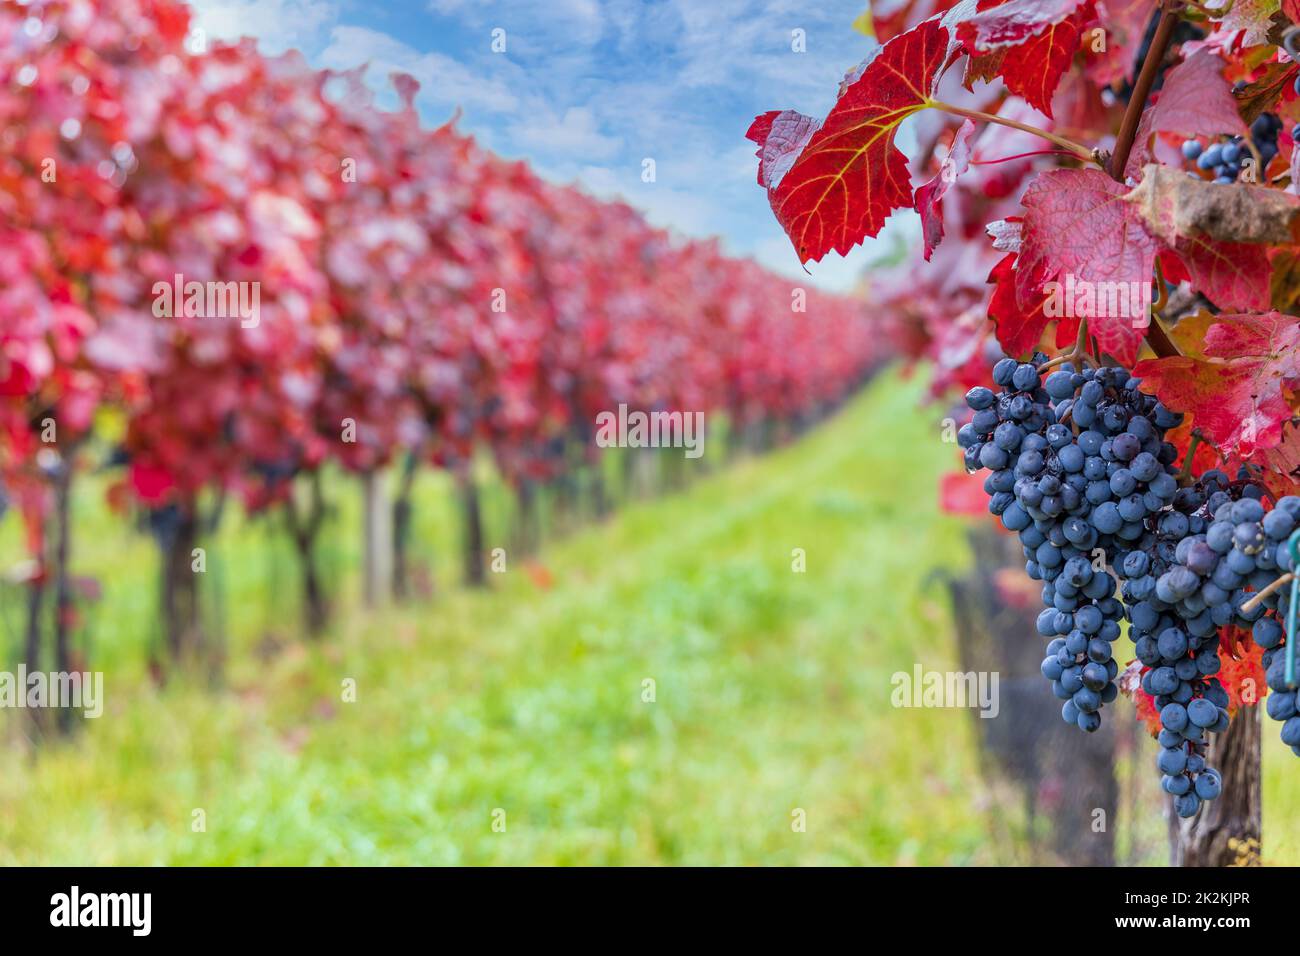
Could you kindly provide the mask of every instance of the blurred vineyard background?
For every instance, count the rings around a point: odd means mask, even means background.
[[[1037,674],[1031,611],[996,576],[1009,559],[986,530],[940,512],[941,477],[956,461],[929,387],[952,370],[899,371],[916,325],[871,306],[869,296],[832,296],[652,226],[630,206],[598,200],[491,154],[454,126],[422,127],[410,77],[392,78],[401,107],[382,110],[358,74],[316,71],[299,55],[266,56],[250,41],[190,50],[188,8],[170,0],[5,2],[0,7],[0,644],[6,669],[103,671],[106,713],[5,709],[0,774],[0,864],[866,863],[870,864],[1151,863],[1165,858],[1160,799],[1144,773],[1152,745],[1128,718],[1095,739],[1061,735],[1049,695],[1016,679]],[[994,722],[961,711],[892,709],[889,676],[921,662],[928,669],[1003,669],[1006,714]],[[705,454],[595,447],[594,418],[616,408],[708,415]],[[257,321],[158,312],[156,284],[259,282]],[[1283,823],[1300,794],[1266,759],[1267,860],[1297,859],[1299,837]],[[1114,820],[1101,835],[1087,828],[1098,805]]]

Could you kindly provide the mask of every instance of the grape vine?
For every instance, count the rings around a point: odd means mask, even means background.
[[[911,355],[933,362],[935,394],[964,387],[970,420],[957,433],[966,472],[981,474],[988,511],[1020,539],[1027,576],[1043,584],[1037,630],[1047,643],[1041,667],[1068,723],[1093,731],[1120,692],[1132,695],[1160,746],[1156,767],[1177,815],[1190,818],[1221,794],[1226,775],[1209,765],[1210,741],[1254,700],[1254,672],[1267,679],[1266,707],[1290,747],[1300,744],[1296,691],[1284,672],[1286,574],[1293,570],[1288,544],[1300,513],[1296,395],[1300,393],[1300,249],[1293,239],[1300,216],[1300,67],[1291,57],[1300,36],[1300,5],[1289,0],[1211,7],[1188,2],[990,0],[978,4],[912,0],[876,17],[877,52],[848,74],[831,111],[821,120],[786,110],[757,117],[748,135],[758,145],[759,181],[801,260],[814,261],[875,236],[894,210],[913,207],[922,218],[923,254],[876,277],[872,289]],[[929,130],[909,157],[893,141],[899,125],[920,111],[930,112]],[[1131,656],[1116,645],[1125,631],[1134,644]],[[847,188],[825,190],[828,175]]]

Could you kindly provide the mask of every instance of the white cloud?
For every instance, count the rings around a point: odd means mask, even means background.
[[[725,212],[695,189],[675,189],[661,182],[645,183],[640,180],[640,165],[634,168],[620,169],[597,166],[583,166],[578,170],[576,181],[585,191],[600,198],[622,200],[642,212],[653,225],[686,235],[703,238],[715,235],[724,227]]]
[[[545,4],[534,2],[485,4],[479,0],[429,0],[427,8],[435,15],[456,20],[479,29],[504,28],[507,33],[507,49],[512,50],[517,40],[523,46],[540,52],[567,43],[591,46],[600,40],[605,24],[599,0],[550,0]]]
[[[191,0],[195,26],[204,30],[209,38],[235,40],[245,36],[258,38],[260,47],[271,54],[293,48],[304,49],[315,44],[328,25],[337,21],[339,10],[336,0]]]
[[[851,291],[860,280],[864,267],[864,261],[861,250],[854,250],[847,259],[831,251],[820,262],[807,264],[807,273],[799,264],[797,254],[786,235],[778,234],[755,243],[751,253],[758,262],[773,272],[810,283],[820,288],[832,291]]]
[[[468,111],[479,109],[497,113],[512,112],[520,107],[520,99],[501,78],[488,76],[438,52],[422,53],[388,34],[367,28],[352,26],[337,26],[330,32],[330,42],[318,58],[321,66],[338,70],[350,69],[362,64],[369,64],[371,81],[384,85],[390,72],[405,72],[415,77],[421,84],[420,100],[450,109],[461,107]]]
[[[508,129],[515,144],[530,150],[547,154],[559,154],[588,161],[607,159],[616,153],[621,144],[621,140],[602,134],[591,110],[583,107],[569,107],[558,120],[548,110],[543,114],[529,115]]]

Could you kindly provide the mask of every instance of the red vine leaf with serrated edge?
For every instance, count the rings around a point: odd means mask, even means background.
[[[1079,47],[1082,30],[1095,16],[1095,0],[1009,0],[1003,4],[980,3],[979,11],[959,22],[957,34],[972,60],[967,79],[1001,76],[1010,90],[1050,117],[1052,96]]]
[[[1126,290],[1138,290],[1151,279],[1157,246],[1130,203],[1122,201],[1128,189],[1098,170],[1053,170],[1037,175],[1024,194],[1023,243],[1017,277],[1017,295],[1022,304],[1046,282],[1071,280],[1080,290],[1090,283],[1100,294],[1123,285]],[[1096,307],[1108,297],[1099,294],[1090,308],[1084,301],[1075,313],[1089,319],[1089,329],[1101,348],[1126,365],[1135,361],[1144,331],[1144,315],[1104,314],[1112,310]]]
[[[832,110],[821,123],[791,111],[762,114],[751,126],[746,136],[759,145],[760,182],[766,189],[774,213],[794,245],[801,262],[818,261],[832,249],[843,255],[865,238],[876,236],[893,210],[912,205],[913,198],[906,156],[893,145],[896,132],[903,120],[931,104],[932,86],[950,58],[948,32],[933,18],[881,46],[856,72],[856,79],[846,85]]]
[[[939,172],[929,181],[918,188],[915,194],[915,206],[921,219],[924,244],[923,256],[927,262],[943,237],[942,198],[949,188],[969,167],[971,156],[970,138],[975,128],[973,123],[968,119],[963,121],[955,136],[947,155],[941,164]]]
[[[1134,368],[1134,375],[1143,380],[1143,389],[1157,395],[1167,406],[1191,413],[1198,428],[1223,454],[1249,457],[1257,452],[1275,447],[1281,442],[1283,426],[1293,418],[1287,394],[1300,384],[1300,319],[1276,312],[1261,315],[1222,314],[1206,334],[1205,360],[1184,356],[1143,361]]]
[[[1262,650],[1253,640],[1248,631],[1235,628],[1222,628],[1219,632],[1224,643],[1235,647],[1238,653],[1222,658],[1221,669],[1217,676],[1229,696],[1228,714],[1233,717],[1241,707],[1259,703],[1268,693],[1265,670],[1262,664]],[[1249,699],[1243,699],[1243,690],[1251,689]]]
[[[956,0],[902,0],[888,5],[888,9],[876,9],[877,4],[870,4],[871,21],[875,38],[883,43],[905,32],[910,25],[944,12],[955,4]]]

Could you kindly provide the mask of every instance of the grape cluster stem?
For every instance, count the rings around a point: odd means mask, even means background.
[[[1269,596],[1283,587],[1294,579],[1295,573],[1286,572],[1256,594],[1249,600],[1242,604],[1242,610],[1248,613],[1252,612]]]
[[[1100,365],[1088,350],[1088,334],[1086,320],[1081,319],[1075,344],[1070,351],[1061,354],[1038,366],[1039,375],[1060,365],[1067,363],[1083,362],[1095,368]]]

